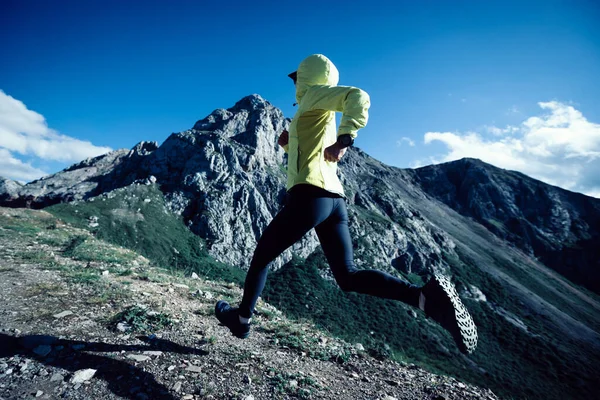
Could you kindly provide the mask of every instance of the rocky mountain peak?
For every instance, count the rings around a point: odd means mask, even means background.
[[[243,98],[236,103],[230,110],[234,111],[239,110],[255,111],[267,108],[272,108],[273,106],[272,104],[257,94],[253,94]]]
[[[276,117],[284,118],[282,112],[257,94],[253,94],[240,99],[233,107],[226,109],[220,108],[215,110],[208,116],[196,122],[193,129],[200,131],[219,131],[230,130],[232,123],[241,122],[247,122],[251,120],[259,119],[262,114],[275,112]]]

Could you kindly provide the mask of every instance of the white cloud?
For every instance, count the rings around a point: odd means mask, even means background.
[[[396,142],[398,146],[402,146],[405,142],[406,143],[411,147],[413,147],[415,146],[415,142],[411,139],[407,137],[402,137],[401,139]]]
[[[12,178],[11,179],[23,182],[35,180],[47,174],[47,173],[15,158],[11,154],[8,150],[0,148],[0,176]]]
[[[495,126],[487,126],[487,124],[484,128],[486,131],[492,134],[497,136],[501,136],[507,134],[511,134],[515,133],[519,131],[519,128],[514,126],[508,125],[504,128],[499,128]]]
[[[37,179],[42,171],[17,159],[12,153],[31,156],[46,160],[65,162],[73,162],[100,155],[112,150],[108,147],[98,147],[87,141],[83,141],[75,138],[60,134],[54,130],[49,128],[44,117],[40,114],[27,108],[24,103],[8,95],[0,89],[0,150],[4,150],[2,155],[0,175],[11,177],[17,179],[31,180],[25,176],[35,176]]]
[[[448,147],[448,153],[439,158],[431,159],[435,163],[451,161],[466,157],[477,158],[499,167],[519,171],[553,185],[580,192],[600,198],[600,124],[590,122],[577,110],[571,106],[557,101],[537,103],[544,111],[541,115],[528,118],[518,126],[509,126],[505,128],[485,127],[483,133],[473,132],[429,132],[424,135],[426,145],[435,141],[443,142]],[[491,133],[488,137],[484,133]]]

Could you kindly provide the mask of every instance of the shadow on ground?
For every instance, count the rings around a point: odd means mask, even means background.
[[[148,393],[151,399],[176,399],[163,384],[159,383],[152,374],[123,360],[114,359],[108,356],[91,353],[130,351],[158,351],[184,354],[207,355],[207,351],[177,344],[166,339],[152,339],[145,336],[137,337],[146,343],[145,345],[129,345],[67,340],[45,335],[34,335],[18,337],[0,333],[0,357],[11,357],[17,355],[31,359],[48,366],[57,367],[73,373],[78,370],[91,368],[97,370],[93,378],[106,380],[109,389],[116,395],[130,399],[139,399],[138,394],[142,392]],[[40,346],[50,346],[52,350],[49,354],[43,356],[39,354]],[[38,351],[34,352],[37,347]]]

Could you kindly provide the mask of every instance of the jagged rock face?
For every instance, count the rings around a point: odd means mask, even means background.
[[[62,202],[81,200],[124,186],[133,182],[138,177],[138,165],[141,159],[158,148],[157,142],[141,142],[130,150],[123,149],[114,151],[92,158],[86,159],[59,172],[31,182],[18,188],[14,186],[15,182],[0,177],[3,182],[13,182],[9,186],[0,183],[0,203],[5,206],[18,207],[41,208]]]
[[[281,167],[284,161],[284,151],[276,144],[279,133],[290,124],[283,116],[282,112],[258,96],[248,96],[228,110],[218,109],[206,118],[197,122],[191,130],[171,135],[159,149],[143,163],[143,169],[158,179],[167,195],[172,210],[185,218],[191,230],[206,240],[211,253],[219,260],[244,267],[248,266],[258,238],[281,206],[285,193],[285,176]],[[305,257],[313,251],[317,244],[316,236],[310,235],[293,248],[296,253]],[[289,251],[277,264],[292,258]]]
[[[513,243],[570,279],[595,291],[600,291],[600,200],[545,184],[520,173],[497,168],[475,159],[464,159],[454,162],[424,167],[413,171],[414,176],[423,190],[463,214],[473,218],[498,236]]]
[[[404,272],[423,275],[434,270],[444,270],[448,268],[443,259],[443,253],[454,254],[454,244],[448,236],[429,221],[405,199],[401,196],[402,190],[398,190],[399,186],[413,187],[407,179],[406,172],[400,169],[387,166],[369,156],[358,148],[350,148],[340,164],[340,177],[348,197],[350,222],[350,228],[355,245],[358,266],[365,267],[376,266],[380,268],[387,265]]]
[[[19,196],[19,192],[23,186],[21,184],[15,181],[6,178],[0,177],[0,201],[9,201],[18,197]]]

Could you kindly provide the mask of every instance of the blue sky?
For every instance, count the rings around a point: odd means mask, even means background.
[[[242,97],[256,92],[293,117],[294,88],[287,76],[307,54],[325,53],[340,69],[340,84],[361,87],[371,95],[370,124],[360,132],[356,145],[389,165],[412,167],[469,156],[480,158],[495,165],[516,170],[560,186],[600,197],[600,66],[600,4],[596,1],[443,1],[295,2],[107,1],[52,1],[2,0],[0,10],[0,175],[26,181],[46,173],[53,173],[89,155],[116,148],[129,148],[143,140],[164,141],[170,133],[185,130],[215,109],[229,107]]]

